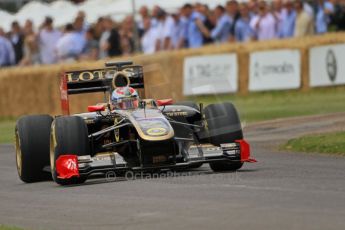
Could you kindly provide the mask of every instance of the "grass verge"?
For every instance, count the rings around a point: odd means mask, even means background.
[[[345,156],[345,132],[338,132],[334,133],[329,133],[305,136],[300,138],[293,139],[288,141],[285,145],[281,146],[281,149],[286,150],[297,152],[318,153],[334,154],[337,155]]]
[[[11,119],[12,120],[0,120],[0,144],[3,143],[14,143],[14,137],[15,121]]]
[[[8,226],[2,225],[0,223],[0,230],[22,230],[20,228]]]
[[[234,95],[226,95],[204,96],[189,98],[192,100],[207,104],[228,101],[233,102],[238,109],[242,121],[251,122],[267,120],[297,116],[322,114],[338,112],[345,112],[345,87],[338,87],[334,88],[321,88],[313,89],[307,92],[293,91],[280,91],[272,92],[252,93],[246,96]]]

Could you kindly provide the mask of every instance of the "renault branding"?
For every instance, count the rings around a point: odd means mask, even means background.
[[[327,53],[326,59],[327,71],[329,78],[333,83],[336,79],[337,73],[337,60],[335,54],[332,49],[329,49]]]
[[[338,44],[336,45],[331,45],[315,47],[310,50],[309,55],[310,55],[309,59],[310,63],[309,62],[310,76],[310,86],[313,87],[325,86],[338,85],[345,85],[345,65],[341,65],[341,60],[345,60],[345,44]]]

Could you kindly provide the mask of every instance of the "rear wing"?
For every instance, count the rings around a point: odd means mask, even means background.
[[[107,62],[104,69],[98,69],[75,71],[66,72],[62,74],[61,79],[60,86],[61,102],[62,110],[64,115],[69,115],[69,95],[86,93],[105,92],[103,93],[109,92],[110,94],[113,89],[112,82],[114,77],[118,72],[125,73],[130,81],[129,86],[133,88],[144,88],[144,82],[143,67],[141,66],[135,65],[131,62]]]

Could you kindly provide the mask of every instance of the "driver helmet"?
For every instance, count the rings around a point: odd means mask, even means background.
[[[114,90],[111,96],[111,102],[115,110],[116,109],[120,109],[127,110],[134,109],[138,108],[139,101],[139,97],[137,92],[134,88],[130,87],[119,87]]]

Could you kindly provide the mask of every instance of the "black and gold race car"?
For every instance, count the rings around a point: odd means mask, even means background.
[[[230,103],[211,104],[203,108],[202,104],[187,102],[174,103],[170,100],[138,99],[135,106],[123,108],[115,107],[109,99],[116,88],[130,87],[137,89],[144,88],[144,76],[142,66],[133,65],[132,62],[110,62],[102,69],[68,72],[61,77],[61,102],[64,115],[53,117],[45,115],[22,116],[17,122],[15,131],[16,139],[16,158],[18,173],[21,180],[28,183],[44,180],[52,177],[55,182],[62,185],[83,183],[91,174],[110,173],[119,174],[127,172],[196,168],[207,162],[213,171],[232,171],[240,169],[244,162],[255,162],[250,156],[249,144],[244,140],[240,121],[235,107]],[[107,97],[104,103],[88,107],[88,113],[69,115],[69,94],[104,92]],[[128,100],[125,104],[132,101]]]

